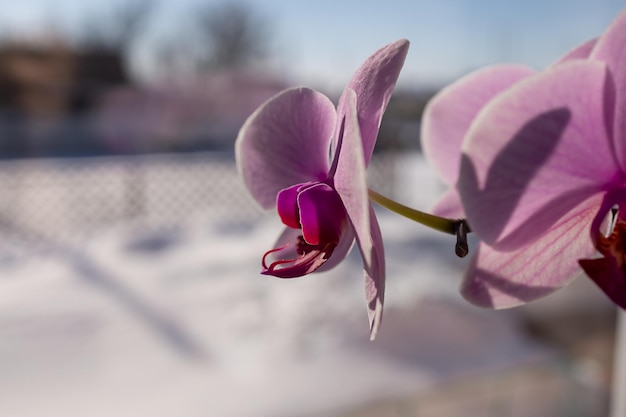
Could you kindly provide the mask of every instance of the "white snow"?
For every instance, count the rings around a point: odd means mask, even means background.
[[[288,281],[259,275],[260,259],[282,229],[277,218],[271,215],[248,222],[226,224],[215,218],[195,216],[170,229],[157,229],[130,224],[108,228],[96,236],[77,243],[62,243],[33,257],[0,259],[0,415],[26,417],[82,416],[151,417],[261,417],[306,416],[431,387],[438,381],[470,372],[483,372],[526,361],[540,360],[551,353],[521,336],[510,313],[481,310],[468,305],[456,292],[466,260],[457,259],[453,253],[454,238],[432,232],[403,218],[378,210],[386,247],[388,271],[385,319],[378,340],[369,343],[360,258],[355,251],[335,270]],[[396,192],[402,202],[426,210],[442,187],[420,157],[411,156],[399,161],[395,168],[399,180]]]

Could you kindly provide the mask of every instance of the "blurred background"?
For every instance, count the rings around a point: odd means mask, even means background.
[[[370,187],[407,204],[426,211],[444,189],[421,156],[419,144],[420,115],[427,101],[442,87],[476,68],[502,62],[519,62],[541,69],[583,41],[598,36],[626,4],[615,0],[571,0],[504,2],[497,0],[335,1],[111,0],[0,0],[0,415],[5,416],[93,416],[338,417],[411,416],[606,417],[611,383],[615,309],[585,277],[546,299],[508,311],[489,311],[470,306],[456,292],[468,261],[455,258],[452,240],[379,210],[387,254],[388,276],[386,317],[378,340],[369,343],[360,259],[356,252],[333,271],[287,282],[259,275],[261,254],[271,248],[282,227],[274,214],[261,213],[237,177],[232,144],[243,121],[267,98],[287,87],[306,85],[337,99],[354,71],[374,50],[401,37],[411,40],[411,49],[383,123],[369,175]]]

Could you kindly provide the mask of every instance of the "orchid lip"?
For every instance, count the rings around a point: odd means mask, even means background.
[[[265,253],[262,259],[263,275],[270,275],[281,278],[293,278],[302,276],[313,272],[323,265],[329,259],[338,243],[336,242],[329,242],[316,245],[311,245],[305,242],[303,237],[299,236],[295,245],[297,256],[291,259],[281,259],[274,261],[268,266],[266,260],[269,255],[279,252],[290,246],[289,244],[273,249]]]

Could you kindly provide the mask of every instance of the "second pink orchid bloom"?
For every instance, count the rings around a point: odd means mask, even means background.
[[[626,13],[622,13],[600,38],[581,45],[549,68],[539,73],[523,66],[503,65],[477,71],[445,89],[431,101],[424,115],[423,138],[425,151],[444,180],[453,187],[434,209],[438,215],[467,217],[470,226],[482,242],[477,249],[462,286],[462,294],[474,304],[498,308],[512,307],[546,295],[566,285],[584,270],[615,303],[626,309],[626,59]],[[614,227],[611,216],[613,207],[619,209]]]

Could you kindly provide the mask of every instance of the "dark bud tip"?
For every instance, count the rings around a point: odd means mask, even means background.
[[[469,247],[468,247],[467,243],[462,242],[458,242],[455,246],[455,253],[458,257],[463,258],[468,255],[469,251]]]
[[[456,233],[457,241],[455,247],[455,253],[458,257],[462,258],[468,255],[469,251],[467,240],[467,234],[469,230],[466,223],[464,219],[460,219],[456,224]]]

